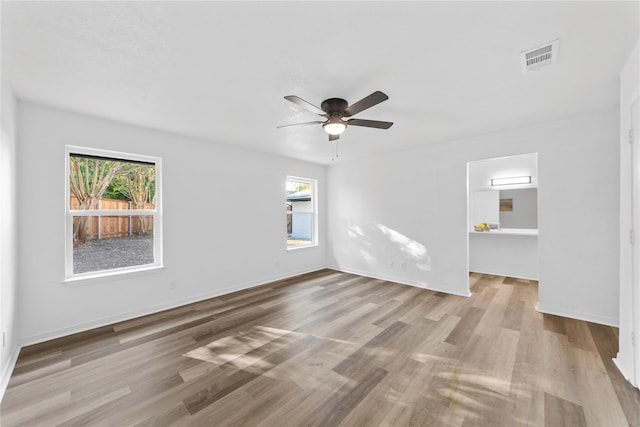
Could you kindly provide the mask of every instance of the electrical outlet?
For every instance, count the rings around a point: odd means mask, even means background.
[[[169,289],[176,289],[177,285],[177,280],[173,279],[175,280],[170,280],[169,285]]]
[[[389,265],[390,268],[394,268],[394,263],[392,260]]]

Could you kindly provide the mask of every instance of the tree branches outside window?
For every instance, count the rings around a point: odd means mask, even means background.
[[[70,190],[72,195],[76,197],[79,203],[79,209],[84,210],[91,210],[96,208],[100,199],[109,186],[114,177],[122,170],[124,164],[122,162],[70,156]],[[87,233],[89,222],[89,217],[84,216],[74,218],[73,229],[73,236],[74,242],[84,243],[87,239]]]
[[[125,199],[131,201],[135,209],[147,209],[146,205],[149,203],[155,204],[155,167],[146,165],[129,164],[129,166],[124,168],[119,176],[115,177],[113,184],[114,190],[123,195]],[[140,234],[148,234],[149,225],[145,216],[139,215],[138,219],[140,222]]]
[[[131,202],[134,209],[140,210],[147,209],[147,203],[155,204],[155,166],[132,162],[86,157],[70,156],[69,181],[70,194],[77,198],[79,205],[78,210],[92,210],[97,208],[99,201],[106,193],[111,197],[121,195],[122,198]],[[73,219],[73,243],[82,243],[87,242],[90,216],[78,216]],[[139,215],[140,227],[140,234],[148,234],[150,226],[145,216]]]

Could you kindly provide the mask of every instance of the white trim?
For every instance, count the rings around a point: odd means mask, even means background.
[[[640,335],[640,255],[638,252],[640,249],[636,241],[631,246],[631,328],[631,334],[636,337]],[[636,200],[640,195],[640,190],[638,190],[636,180],[640,172],[636,169],[640,168],[638,161],[639,155],[637,150],[640,150],[637,143],[640,139],[637,135],[630,135],[634,138],[629,145],[631,150],[631,229],[633,233],[638,233],[639,229],[639,219],[640,213],[636,209],[637,205],[640,204],[640,200]],[[640,351],[637,345],[632,342],[633,354],[631,369],[631,377],[627,380],[636,386],[640,380]],[[626,108],[628,108],[628,132],[632,132],[637,133],[640,129],[635,129],[632,127],[634,123],[633,107],[637,104],[640,109],[640,95],[635,95],[630,98]],[[636,115],[640,113],[640,111],[636,111]],[[636,92],[640,91],[639,87]]]
[[[150,163],[154,163],[161,158],[160,157],[123,152],[86,147],[70,145],[65,145],[66,159],[71,153],[78,154],[82,154],[92,156],[96,156],[133,161]]]
[[[11,377],[17,361],[20,351],[22,347],[18,345],[12,352],[10,357],[6,365],[2,369],[0,379],[0,402],[1,402]]]
[[[550,314],[564,317],[596,323],[608,326],[619,327],[619,319],[599,315],[591,313],[586,313],[578,311],[564,309],[564,308],[538,304],[536,306],[536,311],[545,314]]]
[[[329,265],[327,268],[335,270],[340,272],[353,274],[365,277],[387,281],[401,284],[423,289],[446,293],[447,294],[468,297],[472,296],[471,292],[466,293],[457,293],[440,286],[431,283],[412,281],[405,280],[390,276],[376,273],[373,273],[357,269],[340,267],[333,265]]]
[[[95,283],[101,281],[108,281],[113,282],[114,279],[124,279],[133,276],[141,275],[148,272],[161,271],[165,269],[163,265],[148,264],[146,265],[127,267],[86,273],[81,273],[74,275],[74,277],[63,280],[62,283],[67,286],[72,287]]]
[[[69,145],[65,145],[65,181],[64,185],[65,191],[64,207],[65,217],[65,277],[63,282],[66,284],[83,280],[94,279],[102,277],[111,277],[121,274],[127,274],[163,268],[162,207],[162,161],[159,157]],[[69,165],[69,158],[72,153],[81,155],[107,157],[124,161],[149,163],[154,165],[156,174],[155,185],[155,209],[128,210],[72,210],[69,204],[71,196],[69,181],[70,170]],[[114,269],[95,271],[77,274],[73,274],[73,218],[76,216],[152,216],[154,225],[153,238],[154,263]]]
[[[286,250],[289,251],[293,251],[301,249],[309,248],[313,247],[317,247],[320,246],[316,243],[308,243],[308,244],[288,245],[287,246]]]
[[[619,339],[619,347],[625,347],[630,350],[631,354],[626,356],[619,353],[614,362],[625,378],[637,388],[640,383],[640,349],[630,343],[632,335],[638,336],[640,331],[640,266],[637,262],[638,256],[637,252],[638,248],[637,243],[629,245],[627,234],[631,229],[637,236],[637,218],[638,212],[634,212],[638,202],[636,199],[638,192],[634,181],[637,176],[637,144],[629,144],[629,133],[633,123],[632,107],[640,98],[640,86],[629,92],[620,94],[620,173],[621,177],[620,210],[620,290],[624,288],[629,290],[631,307],[629,315],[630,323],[620,325],[622,330]],[[620,300],[621,318],[626,309]],[[629,203],[628,210],[622,208],[625,199]],[[630,358],[626,365],[622,364],[625,358]],[[625,161],[625,153],[629,158]]]
[[[526,277],[522,276],[518,276],[511,274],[505,274],[503,271],[502,273],[486,271],[480,271],[476,269],[472,270],[469,270],[470,273],[475,273],[491,275],[509,277],[520,279],[538,281],[540,280],[537,278]]]
[[[287,175],[285,182],[285,203],[287,198],[286,189],[286,182],[294,182],[311,184],[311,198],[312,212],[297,212],[296,215],[306,214],[312,216],[312,239],[310,243],[297,245],[289,245],[285,242],[287,251],[292,250],[319,246],[318,231],[318,179],[300,177],[289,175]],[[291,212],[291,217],[293,221],[293,212]]]
[[[612,359],[613,362],[625,379],[635,387],[637,388],[638,386],[639,385],[634,382],[632,372],[624,365],[619,357],[617,357]]]
[[[139,210],[135,209],[129,210],[109,210],[99,209],[97,210],[69,210],[69,215],[73,217],[80,216],[155,216],[159,213],[155,210]]]

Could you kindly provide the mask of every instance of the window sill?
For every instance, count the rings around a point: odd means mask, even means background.
[[[120,270],[114,270],[92,274],[83,275],[65,279],[62,283],[67,286],[72,287],[88,285],[98,283],[110,282],[120,280],[130,279],[129,278],[148,274],[154,272],[160,272],[165,269],[163,265],[152,265],[143,267]]]
[[[287,247],[287,251],[294,251],[309,248],[318,247],[318,245],[317,243],[313,243],[313,244],[302,245],[290,246]]]

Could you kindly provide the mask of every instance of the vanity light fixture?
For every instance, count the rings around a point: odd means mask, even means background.
[[[495,178],[491,179],[491,186],[511,185],[518,184],[531,184],[531,176],[521,176],[519,177],[515,177]]]

